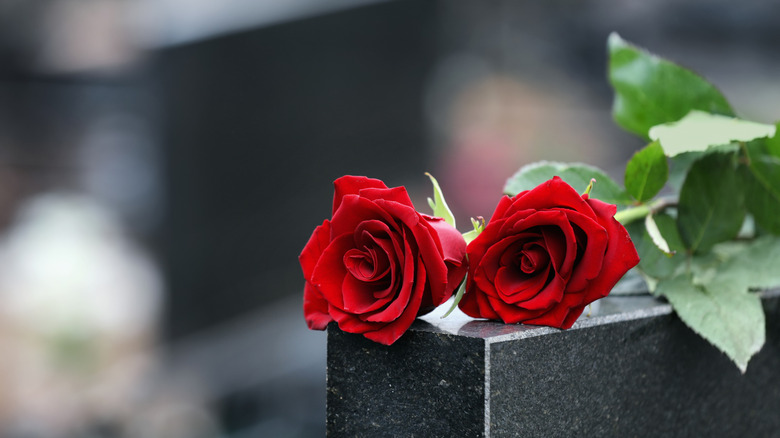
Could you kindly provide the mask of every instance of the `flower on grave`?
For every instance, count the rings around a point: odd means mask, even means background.
[[[460,310],[473,317],[501,320],[507,323],[521,323],[550,326],[565,329],[572,326],[588,304],[607,295],[619,279],[640,260],[626,229],[615,220],[616,206],[590,198],[588,194],[581,195],[557,176],[531,190],[524,191],[513,197],[505,196],[501,199],[492,217],[484,229],[468,246],[469,267],[465,294],[459,304]]]
[[[416,317],[432,310],[449,299],[466,272],[465,254],[466,244],[460,233],[442,218],[429,216],[416,211],[404,187],[389,188],[380,180],[363,177],[345,176],[336,180],[332,216],[315,229],[299,257],[305,280],[304,299],[304,316],[310,329],[322,330],[334,320],[341,330],[362,335],[371,340],[388,345],[394,343],[410,326]]]

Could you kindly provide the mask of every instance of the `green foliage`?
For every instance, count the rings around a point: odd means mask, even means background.
[[[735,118],[731,106],[717,89],[697,74],[627,43],[615,34],[609,37],[609,79],[615,90],[613,115],[618,124],[630,132],[655,140],[635,154],[627,164],[624,178],[625,190],[600,169],[580,163],[539,162],[525,166],[507,180],[504,191],[513,196],[558,176],[579,192],[584,191],[594,198],[623,207],[615,216],[628,230],[641,260],[637,268],[653,294],[666,298],[684,323],[727,355],[744,373],[752,356],[761,349],[765,341],[765,322],[760,297],[751,290],[780,287],[780,124],[768,125]],[[449,212],[434,178],[434,214],[444,217]],[[485,224],[472,219],[474,229],[463,234],[468,243],[476,238]],[[678,199],[655,199],[666,185],[679,195]],[[453,310],[465,291],[462,283],[456,295]]]
[[[668,186],[672,188],[675,193],[679,193],[688,171],[693,163],[706,154],[702,152],[689,152],[687,153],[683,153],[670,158],[671,165],[668,180]]]
[[[467,279],[464,277],[457,290],[454,296],[453,302],[451,306],[440,318],[445,318],[451,314],[458,306],[459,302],[461,301],[463,296],[465,292],[466,283]]]
[[[614,33],[609,38],[609,79],[615,91],[613,115],[617,123],[628,131],[655,141],[636,154],[626,166],[625,189],[641,204],[619,212],[615,217],[626,225],[641,259],[637,268],[653,293],[666,297],[682,320],[692,329],[726,354],[745,372],[749,359],[763,346],[765,334],[764,314],[759,297],[749,290],[780,286],[780,237],[761,234],[766,231],[780,236],[780,123],[768,125],[735,118],[731,106],[717,89],[697,74],[627,43]],[[678,200],[653,200],[665,182],[679,196]]]
[[[685,256],[681,251],[685,249],[678,234],[675,219],[666,213],[653,214],[653,219],[659,232],[669,246],[670,251],[676,254],[665,254],[654,242],[645,222],[635,222],[625,227],[630,234],[640,259],[638,268],[645,280],[650,291],[654,293],[659,279],[667,278],[684,269],[686,265]]]
[[[725,145],[737,141],[745,142],[761,138],[774,136],[776,130],[774,125],[767,125],[719,115],[693,110],[680,120],[655,126],[648,131],[651,139],[659,141],[666,155],[674,156],[687,152],[705,151],[716,146]]]
[[[653,142],[648,145],[636,153],[627,164],[625,172],[625,182],[626,190],[636,199],[642,203],[654,197],[662,189],[666,182],[668,177],[668,164],[661,145],[657,142]]]
[[[750,357],[759,351],[764,342],[765,326],[763,311],[758,296],[749,292],[749,289],[766,289],[780,286],[780,273],[777,263],[780,258],[780,238],[773,236],[764,236],[750,241],[737,241],[722,243],[714,247],[710,253],[702,256],[695,256],[687,260],[683,269],[668,271],[669,275],[658,282],[656,292],[668,299],[681,319],[692,329],[728,355],[744,373]]]
[[[651,54],[628,43],[615,33],[608,38],[609,62],[609,80],[615,90],[615,97],[613,103],[613,117],[621,127],[644,138],[648,138],[648,132],[651,127],[661,124],[678,120],[694,109],[717,114],[734,115],[732,108],[723,96],[714,86],[698,75],[673,63]]]
[[[713,283],[705,285],[694,284],[690,276],[682,275],[669,279],[661,280],[658,284],[656,291],[667,298],[682,321],[698,334],[706,339],[733,360],[743,374],[746,370],[750,358],[761,349],[765,340],[765,323],[763,311],[759,297],[745,289]]]
[[[652,214],[648,214],[645,218],[645,227],[647,231],[650,238],[657,248],[661,250],[664,254],[668,255],[672,255],[673,253],[668,243],[661,232]]]
[[[767,153],[767,145],[757,142],[744,147],[749,162],[739,166],[739,173],[745,187],[745,203],[748,211],[753,215],[755,220],[761,227],[774,234],[780,234],[780,157]]]
[[[467,244],[471,243],[484,229],[486,225],[484,218],[480,216],[477,220],[471,217],[471,221],[473,229],[463,234],[464,239]]]
[[[434,199],[428,198],[429,205],[433,211],[433,216],[442,218],[449,224],[455,227],[455,219],[444,198],[440,187],[436,179],[431,174],[426,172],[426,174],[430,179],[433,185],[434,193]]]
[[[676,219],[670,215],[665,213],[653,214],[653,218],[656,225],[669,246],[671,252],[682,252],[686,249],[678,230]]]
[[[592,179],[596,179],[596,183],[593,187],[590,196],[605,202],[622,205],[627,205],[633,202],[632,198],[611,178],[598,168],[584,164],[576,163],[565,163],[542,161],[524,166],[508,179],[503,190],[506,194],[513,196],[523,191],[531,189],[557,175],[577,191],[584,191]]]
[[[736,242],[731,245],[736,248],[732,248],[731,255],[718,271],[715,281],[732,284],[744,284],[753,289],[766,289],[780,286],[780,269],[778,269],[778,260],[780,260],[780,238],[773,236],[763,236],[749,242]]]
[[[688,249],[694,252],[706,252],[716,243],[732,239],[738,234],[745,217],[744,192],[734,168],[733,154],[708,154],[692,164],[681,190],[678,208],[678,226],[682,240]]]
[[[775,124],[775,136],[764,141],[767,149],[767,153],[776,157],[780,158],[780,122]]]

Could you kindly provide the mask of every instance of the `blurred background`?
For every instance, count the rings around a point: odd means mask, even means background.
[[[187,0],[0,0],[0,435],[4,437],[315,437],[325,435],[325,333],[306,330],[301,308],[303,279],[296,258],[315,226],[330,216],[333,180],[344,174],[368,175],[407,188],[421,211],[431,190],[424,171],[437,175],[460,224],[472,216],[491,214],[506,178],[522,165],[541,159],[585,162],[603,167],[620,181],[625,160],[644,143],[616,128],[610,117],[612,93],[606,80],[606,39],[610,31],[701,73],[723,90],[742,116],[766,123],[780,119],[779,5],[762,1],[567,1]]]

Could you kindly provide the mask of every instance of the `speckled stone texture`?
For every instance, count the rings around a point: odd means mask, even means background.
[[[749,437],[780,436],[780,291],[764,293],[764,306],[767,316],[767,341],[761,352],[751,360],[745,376],[725,356],[685,327],[667,305],[648,297],[609,297],[596,303],[590,317],[583,316],[570,331],[471,320],[464,316],[442,320],[437,313],[418,321],[394,346],[386,347],[339,330],[334,324],[328,330],[327,432],[329,437],[562,437],[585,436],[644,437],[670,436]]]

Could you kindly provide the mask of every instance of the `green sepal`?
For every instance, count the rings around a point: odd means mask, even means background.
[[[473,241],[485,228],[485,221],[483,217],[479,216],[477,219],[471,218],[471,222],[473,227],[473,230],[463,233],[463,237],[467,245]]]
[[[444,315],[441,316],[442,319],[450,315],[457,307],[463,296],[465,292],[466,280],[465,275],[463,280],[459,286],[456,293],[454,297],[453,303]]]
[[[442,218],[449,224],[454,227],[456,226],[454,215],[452,213],[445,200],[441,189],[437,181],[429,172],[424,173],[429,177],[433,185],[434,193],[434,199],[428,198],[429,205],[433,211],[433,216]]]

